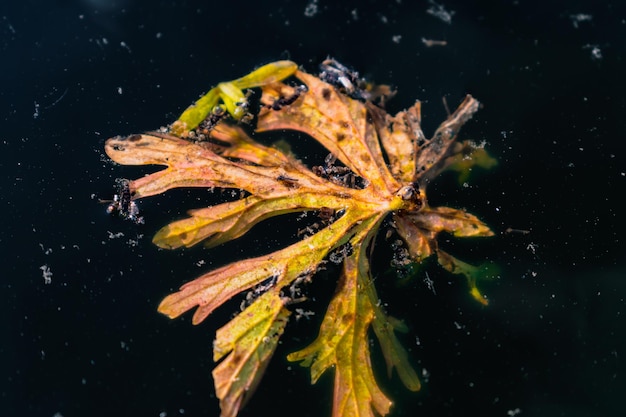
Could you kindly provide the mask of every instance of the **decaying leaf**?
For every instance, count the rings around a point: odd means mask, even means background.
[[[304,235],[302,240],[268,254],[223,266],[187,283],[162,301],[158,310],[172,319],[194,308],[193,323],[198,324],[221,305],[241,292],[249,291],[248,301],[234,319],[217,331],[213,359],[220,362],[212,373],[223,417],[235,416],[260,380],[290,316],[290,305],[297,301],[295,287],[310,280],[329,257],[344,264],[335,294],[323,319],[317,338],[307,347],[287,357],[310,368],[313,383],[331,367],[334,373],[333,417],[387,415],[393,402],[380,389],[373,372],[370,358],[369,329],[377,336],[390,375],[395,371],[408,390],[420,390],[420,381],[395,333],[405,330],[401,321],[385,314],[376,291],[368,260],[373,239],[384,221],[389,221],[403,241],[412,262],[420,262],[433,255],[446,270],[467,277],[471,295],[483,304],[488,303],[476,287],[476,269],[438,248],[437,235],[443,231],[457,237],[491,236],[491,230],[471,213],[448,207],[429,207],[426,198],[426,185],[446,168],[466,173],[475,161],[487,167],[492,163],[484,149],[454,142],[461,127],[478,109],[479,103],[469,95],[439,127],[430,140],[421,131],[420,102],[393,117],[371,101],[373,95],[355,91],[360,83],[340,65],[326,68],[324,80],[299,70],[288,60],[264,66],[241,79],[218,85],[185,112],[168,133],[147,133],[109,139],[104,147],[110,158],[123,165],[157,164],[167,168],[126,183],[125,199],[117,197],[115,207],[123,216],[133,200],[158,194],[176,187],[217,187],[243,190],[241,199],[190,211],[189,216],[161,228],[152,241],[167,250],[203,243],[209,248],[241,237],[256,224],[268,218],[294,212],[316,211],[324,221]],[[256,122],[256,131],[297,130],[309,135],[331,152],[324,165],[307,167],[291,155],[255,142],[242,128],[228,123],[229,116],[240,121],[248,108],[243,88],[262,87],[261,105]],[[287,84],[281,81],[292,75],[306,86]]]

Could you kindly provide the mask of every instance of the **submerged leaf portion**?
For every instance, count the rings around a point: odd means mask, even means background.
[[[399,377],[407,389],[413,391],[417,391],[422,387],[419,378],[410,362],[407,352],[401,344],[395,334],[396,331],[405,333],[407,331],[406,326],[400,321],[392,317],[386,315],[379,306],[378,299],[374,291],[373,281],[369,288],[370,298],[373,302],[376,299],[374,319],[372,322],[372,327],[380,344],[381,348],[386,364],[388,377],[391,378],[393,370],[395,369]]]
[[[169,133],[148,133],[108,139],[105,152],[116,162],[129,165],[161,165],[167,168],[126,183],[125,193],[113,205],[123,216],[133,200],[155,195],[177,187],[203,187],[241,190],[241,199],[189,211],[189,216],[163,227],[152,239],[156,245],[170,250],[202,243],[209,248],[241,237],[255,225],[271,217],[296,212],[316,212],[320,221],[297,242],[267,254],[219,267],[186,284],[162,301],[158,310],[172,319],[194,308],[193,323],[198,324],[219,307],[241,292],[248,292],[240,313],[215,334],[214,361],[221,361],[212,373],[223,417],[234,417],[257,386],[286,326],[292,304],[302,301],[299,286],[311,279],[328,258],[343,263],[343,271],[316,338],[309,346],[287,357],[310,367],[313,382],[332,367],[334,374],[333,417],[387,415],[393,402],[380,389],[371,366],[369,336],[371,328],[376,336],[385,359],[389,378],[395,371],[408,390],[420,390],[420,381],[406,352],[395,333],[407,330],[401,321],[387,315],[377,294],[369,264],[372,242],[382,223],[389,220],[403,242],[411,262],[421,262],[432,255],[445,270],[467,277],[471,295],[482,304],[488,303],[475,285],[484,268],[476,268],[439,249],[436,239],[441,231],[457,237],[492,236],[491,230],[475,216],[459,209],[428,206],[425,186],[446,168],[466,174],[474,163],[486,167],[492,162],[482,148],[454,142],[460,128],[478,110],[479,103],[469,95],[428,140],[421,129],[420,102],[393,117],[368,99],[374,96],[353,90],[362,84],[344,67],[330,59],[324,68],[325,80],[297,70],[296,64],[285,60],[266,65],[237,80],[219,84],[188,109],[172,126]],[[240,128],[226,123],[226,114],[239,121],[248,108],[244,88],[262,87],[261,105],[257,120],[257,131],[298,130],[311,136],[331,153],[322,166],[307,167],[291,155],[256,142]],[[306,85],[293,87],[281,81],[292,74]]]

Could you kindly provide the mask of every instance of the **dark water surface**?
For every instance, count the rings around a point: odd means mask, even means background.
[[[435,294],[424,283],[425,271],[403,287],[387,274],[390,251],[381,250],[374,261],[380,293],[392,314],[405,319],[411,330],[403,339],[426,382],[421,392],[408,393],[395,377],[387,381],[379,357],[375,357],[381,386],[396,402],[392,416],[622,416],[626,382],[626,268],[622,196],[626,189],[626,95],[626,11],[621,2],[446,1],[441,7],[423,0],[348,2],[312,1],[236,2],[67,0],[14,2],[0,6],[0,169],[1,259],[0,416],[218,416],[210,373],[213,332],[238,309],[230,303],[198,327],[191,326],[189,314],[173,322],[155,311],[160,300],[184,282],[227,262],[273,251],[294,238],[294,230],[278,222],[263,226],[244,239],[212,250],[160,251],[150,243],[155,231],[184,212],[219,200],[219,194],[178,190],[140,202],[146,225],[137,225],[108,216],[97,198],[111,196],[116,177],[137,178],[154,168],[120,167],[107,162],[102,146],[108,137],[152,130],[172,122],[188,104],[219,81],[233,79],[264,63],[288,57],[312,73],[329,54],[377,82],[392,84],[400,91],[388,107],[395,112],[421,99],[427,136],[446,116],[441,97],[453,107],[469,92],[485,105],[464,129],[460,137],[485,142],[500,164],[491,171],[479,173],[466,188],[457,186],[452,176],[444,176],[429,188],[430,203],[464,207],[484,220],[498,233],[493,239],[465,242],[443,238],[442,245],[463,259],[478,263],[488,259],[501,265],[500,279],[482,286],[492,303],[485,309],[471,300],[462,281],[432,266],[427,271],[435,286]],[[331,375],[309,387],[308,371],[286,361],[284,355],[311,340],[317,332],[315,321],[291,324],[261,386],[241,416],[330,416]],[[319,318],[336,279],[331,270],[310,288],[320,300]],[[319,163],[307,141],[298,152],[307,164]],[[421,38],[448,41],[446,46],[426,47]],[[508,227],[531,231],[527,234],[503,233]],[[449,24],[444,12],[453,12]]]

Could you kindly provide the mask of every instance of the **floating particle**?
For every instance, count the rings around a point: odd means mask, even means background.
[[[580,13],[578,14],[574,14],[570,15],[570,18],[574,27],[577,29],[579,27],[579,23],[586,21],[591,21],[593,17],[592,16],[592,15]]]
[[[427,39],[422,37],[421,40],[423,44],[427,47],[440,46],[445,46],[447,45],[447,41],[443,40],[437,40]]]
[[[435,2],[431,0],[429,2],[431,5],[426,12],[431,15],[435,17],[448,24],[451,24],[452,16],[456,13],[453,11],[449,11],[445,10],[444,6]]]
[[[122,232],[112,233],[114,232],[108,231],[107,231],[109,240],[110,239],[115,239],[120,238],[124,236],[124,233]]]
[[[10,23],[6,17],[7,16],[3,16],[3,20],[6,25],[8,29],[13,35],[16,34],[16,31],[12,24]]]
[[[44,284],[51,284],[53,275],[48,265],[43,265],[39,268],[42,272],[42,276],[44,280]]]
[[[53,252],[52,248],[45,248],[43,244],[41,243],[39,243],[39,245],[41,249],[44,253],[45,255],[49,255]]]
[[[425,273],[425,277],[423,280],[429,290],[432,291],[433,294],[436,295],[436,291],[434,286],[434,282],[429,276],[427,272]]]
[[[317,0],[311,0],[306,6],[304,11],[304,15],[307,17],[311,17],[315,16],[318,12],[318,4]]]
[[[588,44],[583,46],[583,49],[588,49],[590,50],[591,58],[594,60],[601,60],[603,57],[602,52],[599,46],[595,45]]]
[[[303,318],[304,318],[308,320],[313,316],[316,314],[312,311],[305,310],[301,308],[296,308],[295,310],[296,314],[295,319],[296,317],[296,321],[298,321]]]

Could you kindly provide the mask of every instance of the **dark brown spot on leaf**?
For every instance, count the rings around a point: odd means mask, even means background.
[[[354,315],[352,314],[344,314],[341,319],[343,323],[352,323],[354,319]]]

